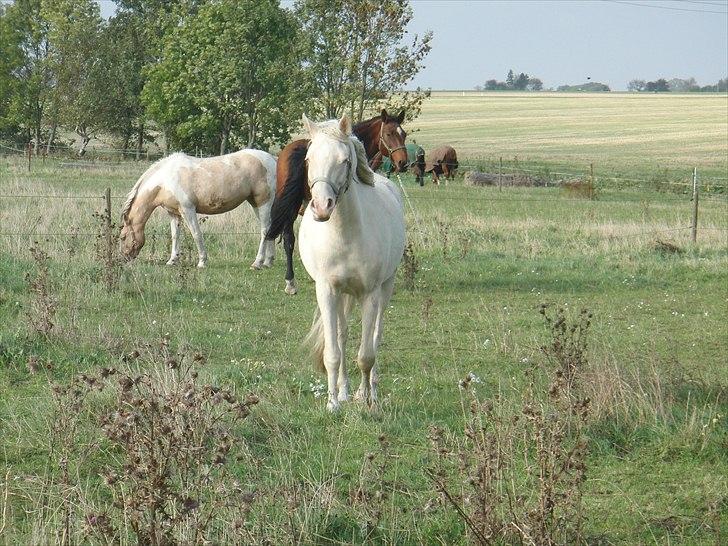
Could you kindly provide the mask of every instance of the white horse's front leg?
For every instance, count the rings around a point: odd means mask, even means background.
[[[339,296],[332,287],[322,282],[316,282],[316,289],[317,301],[322,321],[324,337],[324,350],[323,355],[324,365],[327,373],[328,393],[327,409],[333,412],[339,410],[338,389],[338,377],[341,360],[341,352],[338,342],[338,318]]]
[[[198,251],[199,258],[197,266],[199,268],[204,268],[207,263],[207,254],[201,230],[199,226],[195,209],[191,208],[183,208],[183,218],[195,241]]]
[[[171,235],[172,245],[170,258],[166,265],[175,265],[179,259],[180,251],[180,244],[179,246],[181,232],[180,227],[180,217],[175,215],[170,214]]]
[[[382,284],[381,291],[374,330],[373,343],[375,355],[378,351],[381,340],[383,328],[383,317],[392,295],[395,281],[395,276],[393,276]],[[377,396],[377,386],[378,384],[376,363],[371,369],[369,381],[372,402],[376,402]]]
[[[338,344],[341,354],[339,364],[339,372],[337,384],[338,390],[338,395],[337,397],[339,402],[344,402],[349,400],[348,391],[348,377],[346,369],[346,345],[348,333],[348,319],[346,305],[346,296],[340,298],[338,308]]]
[[[365,297],[362,303],[362,327],[361,342],[358,353],[357,360],[361,373],[361,383],[354,399],[365,402],[369,405],[373,402],[376,396],[376,392],[372,393],[371,384],[372,373],[375,363],[376,355],[375,336],[375,332],[380,304],[380,291],[378,290]]]

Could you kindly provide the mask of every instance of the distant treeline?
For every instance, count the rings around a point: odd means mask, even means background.
[[[499,81],[495,79],[487,80],[484,85],[475,86],[476,91],[554,91],[563,92],[607,92],[611,91],[610,87],[606,84],[598,82],[590,82],[574,85],[562,85],[555,88],[544,89],[542,81],[538,78],[534,77],[522,72],[517,75],[510,69],[505,81]],[[694,77],[685,79],[675,78],[669,80],[662,78],[652,81],[637,79],[630,80],[627,91],[636,92],[728,92],[728,78],[721,79],[716,84],[702,86],[698,84]]]
[[[486,90],[490,91],[495,90],[507,90],[530,91],[539,91],[543,89],[543,83],[539,78],[531,76],[522,72],[517,75],[511,68],[508,73],[505,81],[498,81],[495,79],[487,80],[483,86],[478,85],[474,87],[478,91]]]
[[[629,82],[628,87],[628,91],[637,92],[724,92],[728,91],[728,78],[723,78],[713,85],[700,86],[693,77],[685,79],[675,78],[669,80],[662,78],[652,81],[647,81],[640,79],[634,79]]]

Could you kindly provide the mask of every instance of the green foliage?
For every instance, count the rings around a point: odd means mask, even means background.
[[[112,17],[102,32],[100,44],[102,68],[106,82],[104,93],[106,107],[103,112],[103,126],[105,131],[120,139],[119,147],[126,149],[133,134],[143,131],[144,123],[144,109],[140,99],[144,83],[142,71],[146,61],[146,45],[144,39],[144,27],[142,19],[132,12],[123,11]]]
[[[315,112],[330,118],[338,117],[347,111],[354,120],[361,120],[366,112],[382,104],[392,110],[406,109],[408,120],[418,116],[423,101],[430,93],[422,90],[400,92],[422,68],[424,60],[431,48],[432,32],[427,32],[423,37],[415,36],[409,45],[402,45],[408,34],[407,27],[412,18],[412,9],[409,3],[392,0],[350,2],[343,0],[300,0],[295,7],[295,11],[303,26],[304,53],[309,74],[314,83]]]
[[[511,68],[509,71],[505,83],[494,79],[487,80],[482,88],[476,85],[476,90],[518,90],[541,91],[543,88],[543,82],[538,78],[529,76],[528,74],[522,72],[516,76]]]
[[[84,155],[86,146],[95,132],[101,128],[103,112],[108,102],[100,99],[104,96],[108,84],[101,60],[101,31],[102,21],[98,3],[91,0],[43,0],[42,9],[42,18],[47,22],[49,46],[48,69],[52,75],[53,87],[50,93],[50,114],[52,123],[60,123],[74,130],[82,139],[78,154]]]
[[[7,33],[3,32],[0,41],[2,52],[9,52],[3,63],[3,84],[0,88],[0,98],[4,94],[5,109],[0,110],[0,123],[18,140],[27,142],[34,137],[37,147],[41,137],[43,116],[45,111],[52,80],[48,68],[48,26],[42,15],[42,0],[18,0],[6,8],[3,15],[3,30],[8,29]]]
[[[560,92],[609,92],[610,90],[609,86],[605,84],[597,82],[586,82],[586,83],[575,85],[565,85],[559,86],[556,90]]]
[[[271,0],[263,2],[228,0],[205,5],[166,38],[161,62],[149,67],[147,74],[149,79],[142,94],[142,99],[151,116],[165,128],[172,145],[179,148],[201,147],[222,153],[230,146],[266,146],[287,141],[291,124],[300,114],[301,74],[293,46],[297,37],[295,25],[291,15]]]

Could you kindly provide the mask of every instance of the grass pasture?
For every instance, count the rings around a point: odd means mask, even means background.
[[[721,94],[702,96],[694,94],[564,93],[454,92],[433,92],[432,98],[424,103],[421,117],[412,124],[410,136],[427,149],[447,143],[457,149],[460,159],[503,159],[510,162],[516,157],[522,163],[583,172],[594,162],[596,173],[611,176],[650,176],[665,170],[672,176],[687,179],[695,166],[707,177],[725,177],[728,170],[728,96]]]
[[[0,158],[0,195],[23,195],[0,199],[0,457],[0,544],[56,543],[64,537],[63,514],[48,482],[59,482],[59,449],[48,445],[55,401],[49,383],[63,383],[104,366],[135,367],[123,358],[138,348],[144,355],[163,338],[207,356],[201,375],[240,394],[255,393],[261,400],[234,436],[238,457],[227,464],[244,489],[256,491],[245,536],[221,519],[224,541],[319,544],[467,544],[472,538],[450,504],[444,501],[425,470],[436,465],[431,426],[440,427],[451,450],[468,445],[463,432],[469,413],[469,395],[457,385],[468,375],[479,396],[512,417],[520,414],[529,368],[549,362],[540,348],[553,340],[538,306],[562,307],[571,321],[582,307],[593,313],[583,380],[593,411],[582,432],[589,442],[583,494],[583,542],[591,544],[719,544],[728,534],[728,206],[723,195],[701,199],[699,241],[690,243],[691,200],[685,194],[601,185],[596,200],[568,196],[558,188],[502,188],[451,185],[419,188],[409,175],[401,177],[412,207],[407,206],[409,233],[417,266],[409,276],[402,270],[387,316],[380,354],[380,405],[375,412],[351,402],[337,415],[326,414],[321,390],[325,378],[314,373],[300,345],[315,309],[314,286],[297,260],[298,296],[283,294],[285,258],[280,245],[273,269],[256,272],[247,269],[257,250],[257,225],[248,206],[203,223],[209,255],[209,268],[199,271],[190,235],[184,232],[184,258],[178,267],[164,267],[169,251],[168,222],[159,211],[153,216],[140,258],[122,269],[116,290],[109,292],[104,283],[99,219],[104,188],[111,187],[116,210],[145,164],[62,166],[56,161],[36,162],[30,175],[19,158]],[[90,532],[87,515],[112,502],[99,474],[121,454],[97,433],[97,417],[113,405],[110,393],[97,393],[81,415],[75,450],[84,458],[58,496],[69,499],[75,519],[68,527],[74,541],[105,542]],[[570,139],[547,150],[552,125],[544,122],[538,150],[515,128],[511,145],[503,127],[492,149],[545,163],[553,152],[564,165],[575,165],[598,151],[606,164],[643,177],[639,156],[668,167],[670,139],[603,147],[586,125],[575,124]],[[695,114],[710,135],[698,149],[675,136],[673,156],[725,176],[725,141],[719,140],[723,120]],[[485,109],[438,95],[424,109],[416,139],[424,144],[446,139],[458,147],[460,135],[440,113]],[[40,297],[27,286],[39,270],[29,250],[34,245],[48,254],[48,293],[58,303],[49,335],[39,335],[29,322]],[[539,97],[534,102],[498,94],[492,100],[514,101],[540,112],[542,101],[595,101],[595,96]],[[467,477],[453,460],[449,471],[452,490],[468,511]],[[349,338],[349,355],[354,356],[358,332],[355,320]],[[711,111],[715,97],[697,98],[697,108]],[[666,101],[663,106],[678,120],[684,109]],[[481,160],[491,153],[464,152],[459,157]],[[534,121],[558,114],[554,111],[533,114]],[[667,98],[649,96],[645,108]],[[355,386],[359,375],[351,363],[351,382]],[[652,120],[652,115],[635,112],[635,119]]]

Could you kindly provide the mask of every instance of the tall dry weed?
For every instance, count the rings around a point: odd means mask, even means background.
[[[587,466],[588,444],[584,433],[590,410],[590,400],[580,392],[580,374],[586,363],[585,352],[590,315],[584,311],[577,322],[571,324],[562,314],[552,318],[543,310],[552,334],[547,361],[526,371],[527,386],[516,408],[499,396],[484,400],[477,392],[474,377],[471,373],[460,382],[465,419],[463,435],[450,435],[441,427],[432,427],[429,436],[432,447],[433,463],[425,472],[444,503],[452,508],[465,525],[472,540],[481,545],[508,543],[533,544],[579,544],[584,542],[583,525],[586,518],[582,498]]]
[[[54,327],[58,303],[57,297],[53,295],[49,270],[49,255],[41,249],[37,242],[29,248],[36,268],[35,275],[27,273],[25,278],[31,296],[26,314],[29,326],[32,331],[46,337],[50,334]]]

